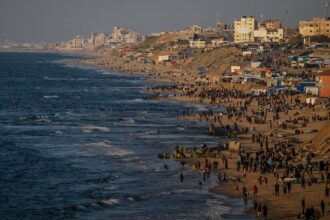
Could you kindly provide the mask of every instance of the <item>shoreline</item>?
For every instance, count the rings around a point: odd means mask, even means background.
[[[239,195],[244,185],[248,190],[248,197],[249,201],[257,201],[261,203],[267,203],[268,209],[268,215],[267,219],[278,219],[282,218],[289,219],[297,219],[297,215],[299,214],[300,200],[305,197],[314,197],[308,201],[306,206],[314,206],[320,209],[317,205],[319,198],[323,198],[323,192],[324,184],[314,184],[311,187],[307,186],[314,193],[313,196],[304,190],[301,190],[295,183],[292,192],[297,196],[285,195],[279,200],[274,196],[273,185],[277,180],[275,181],[272,173],[260,174],[257,172],[253,172],[246,176],[242,175],[242,170],[237,172],[235,168],[235,158],[229,158],[229,169],[224,167],[217,170],[221,172],[226,172],[226,176],[234,176],[242,178],[244,182],[237,183],[233,184],[228,181],[208,190],[211,192],[231,198],[240,198]],[[147,76],[151,81],[166,82],[176,85],[181,84],[189,84],[193,79],[192,75],[182,75],[182,70],[177,71],[156,65],[148,68],[135,63],[126,64],[118,57],[116,60],[112,61],[113,56],[111,56],[106,58],[107,62],[103,61],[104,57],[99,60],[90,60],[86,62],[82,62],[82,64],[93,65],[99,67],[126,74]],[[190,98],[183,95],[181,96],[171,96],[167,99],[183,102],[190,102],[194,103],[207,104],[210,100],[193,97]],[[258,195],[255,199],[252,195],[252,191],[253,185],[257,185],[259,175],[269,178],[269,182],[266,187],[258,185]],[[243,140],[241,145],[250,145],[247,150],[252,150],[257,147],[255,143]],[[219,106],[230,107],[235,99],[228,100],[228,102],[222,102],[219,100]],[[305,134],[298,138],[301,140],[307,140],[316,135],[314,134]],[[320,130],[325,124],[325,122],[315,122],[314,128],[316,127]],[[253,208],[252,208],[243,213],[253,216],[257,216]],[[159,89],[153,90],[154,94],[167,94],[172,92],[165,92]],[[284,141],[289,139],[287,137],[273,137],[274,141]],[[238,125],[244,127],[251,129],[251,126],[243,122],[237,121]],[[258,126],[258,130],[270,133],[265,126]],[[205,122],[205,118],[201,117],[197,120],[203,121],[209,125],[208,118],[206,122]],[[220,124],[231,123],[231,120],[223,120]],[[239,137],[248,139],[248,135],[242,135]],[[220,165],[221,163],[221,158],[215,158]],[[279,202],[286,205],[279,207]],[[329,201],[325,199],[328,207]],[[326,216],[329,216],[329,212],[326,212]],[[196,158],[192,160],[196,163]],[[182,76],[184,76],[184,80],[181,79]],[[187,120],[196,120],[190,118]],[[174,88],[174,95],[176,92]],[[206,159],[211,160],[211,158]]]
[[[170,81],[167,77],[162,78],[154,78],[152,74],[144,72],[138,72],[138,71],[131,73],[123,71],[121,72],[117,70],[114,70],[110,67],[106,67],[98,65],[94,63],[85,63],[85,60],[81,61],[77,60],[79,61],[74,63],[91,66],[102,69],[109,70],[116,72],[120,73],[118,74],[133,75],[139,77],[146,77],[150,82],[161,83],[169,83]],[[232,207],[230,206],[230,211],[227,213],[222,215],[224,216],[233,214],[232,212],[239,210],[240,214],[237,215],[247,216],[254,217],[256,216],[251,212],[252,206],[252,204],[248,204],[246,205],[251,207],[247,209],[244,205],[239,205],[239,207],[234,206]],[[241,201],[239,197],[234,197],[230,194],[223,193],[219,193],[212,190],[216,187],[212,187],[207,189],[208,192],[217,195],[221,197],[225,200],[235,199],[235,203],[236,201],[237,203]],[[195,103],[197,102],[185,101],[181,101],[174,99],[168,98],[164,98],[165,100],[169,101],[182,102],[186,102]],[[232,205],[234,205],[229,202],[228,201],[224,201],[224,205]],[[161,99],[163,98],[159,98],[157,99]],[[198,144],[200,143],[195,143]]]

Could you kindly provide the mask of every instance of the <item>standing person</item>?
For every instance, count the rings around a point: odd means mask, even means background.
[[[264,204],[263,209],[263,215],[266,219],[267,218],[268,212],[268,208],[266,204]]]
[[[302,213],[305,213],[305,199],[303,196],[301,203],[302,209]]]
[[[287,185],[287,189],[289,195],[291,191],[291,182],[288,182]]]
[[[279,196],[279,184],[280,183],[276,182],[275,187],[275,196]]]
[[[243,197],[247,194],[246,193],[247,190],[245,185],[244,184],[242,189]]]
[[[253,190],[253,195],[255,198],[258,192],[258,189],[256,185],[254,185]]]
[[[257,209],[257,216],[261,216],[262,207],[260,203],[259,202]]]
[[[184,181],[184,177],[182,171],[180,174],[180,182],[183,182]]]
[[[321,200],[321,203],[320,203],[322,215],[323,217],[325,214],[325,204],[323,200]]]
[[[287,186],[285,182],[284,182],[282,186],[283,192],[285,195],[287,191]]]

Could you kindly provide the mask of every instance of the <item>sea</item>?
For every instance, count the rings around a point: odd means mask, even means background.
[[[188,166],[182,170],[179,164],[172,159],[163,160],[158,158],[160,152],[172,152],[176,145],[192,147],[202,143],[211,146],[218,145],[220,138],[208,136],[206,125],[200,122],[183,121],[178,118],[183,109],[198,111],[208,110],[209,106],[164,100],[149,100],[145,98],[150,95],[146,89],[149,86],[162,84],[144,76],[134,76],[100,68],[76,64],[76,59],[86,59],[85,56],[75,54],[18,52],[1,52],[0,57],[0,219],[26,219],[30,220],[47,219],[84,219],[88,220],[163,219],[255,219],[242,213],[249,207],[241,199],[232,199],[210,193],[209,189],[218,182],[215,174],[202,187],[197,183],[202,180],[201,174],[191,171]],[[180,183],[179,172],[184,173],[184,181]],[[169,170],[164,169],[164,164],[168,164]]]

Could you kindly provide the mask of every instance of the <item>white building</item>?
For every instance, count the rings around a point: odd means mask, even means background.
[[[263,43],[272,42],[279,42],[283,40],[284,36],[284,31],[283,29],[279,29],[277,30],[273,29],[259,28],[259,29],[254,31],[254,36],[255,40],[257,40]]]

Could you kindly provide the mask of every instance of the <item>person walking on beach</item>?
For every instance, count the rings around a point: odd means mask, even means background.
[[[325,214],[325,204],[323,200],[322,199],[320,204],[321,208],[321,210],[323,217]]]
[[[282,186],[283,192],[285,195],[287,191],[287,186],[285,182],[284,182]]]
[[[256,185],[254,185],[253,190],[253,195],[255,198],[258,192],[258,189]]]
[[[302,213],[305,213],[305,199],[303,196],[301,203],[302,209]]]
[[[267,218],[268,212],[268,208],[266,204],[264,204],[263,209],[263,215],[266,219]]]
[[[258,217],[261,216],[262,207],[260,203],[259,202],[257,209],[257,215]]]
[[[280,187],[278,182],[276,182],[275,187],[275,196],[279,196],[279,187]]]
[[[245,185],[243,185],[242,190],[242,194],[244,198],[245,195],[247,190]]]

